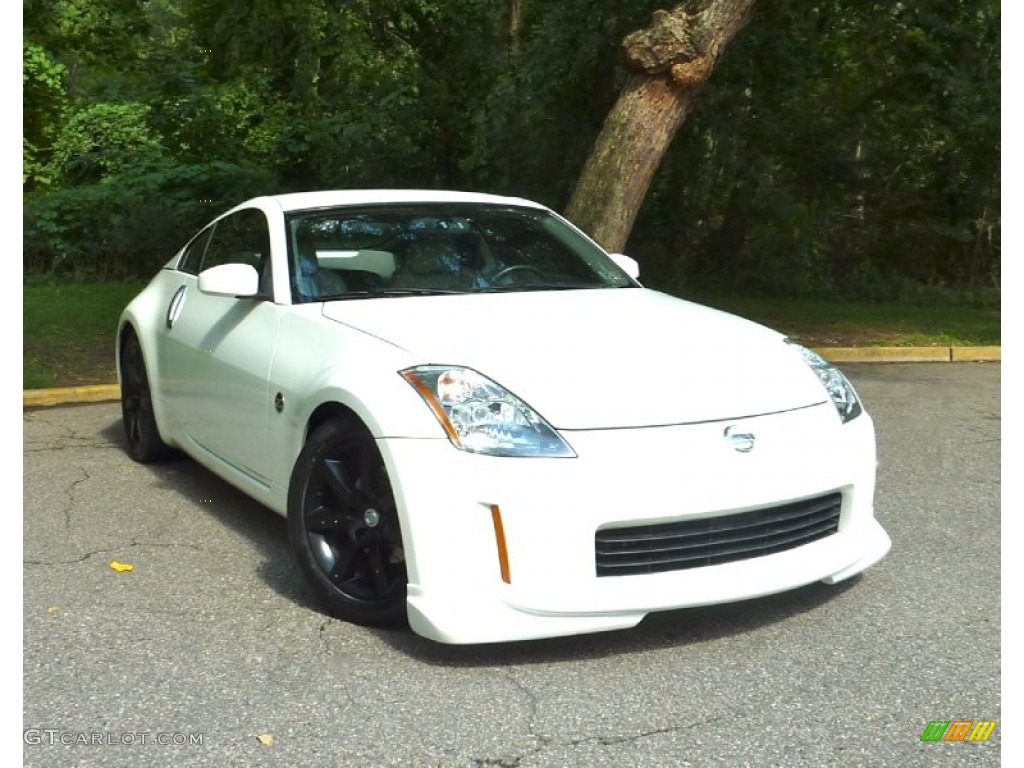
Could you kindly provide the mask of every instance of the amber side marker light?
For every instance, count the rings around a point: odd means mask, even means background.
[[[502,581],[509,584],[511,583],[509,562],[505,537],[501,515],[498,505],[491,505],[490,507],[494,528],[497,547],[500,570]]]
[[[404,372],[400,374],[412,384],[434,413],[451,441],[456,447],[461,447],[461,441],[455,429],[444,410],[429,387],[419,376],[411,372]]]

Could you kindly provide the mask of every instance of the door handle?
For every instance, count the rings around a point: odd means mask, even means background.
[[[171,329],[178,318],[181,312],[185,300],[187,285],[181,285],[174,294],[169,304],[166,319],[166,325],[168,329]]]

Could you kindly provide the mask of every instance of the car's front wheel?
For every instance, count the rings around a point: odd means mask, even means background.
[[[305,577],[330,611],[343,620],[366,625],[390,625],[404,621],[407,578],[401,532],[394,498],[384,463],[374,440],[364,425],[352,417],[340,417],[315,429],[298,458],[291,477],[288,502],[289,538]]]

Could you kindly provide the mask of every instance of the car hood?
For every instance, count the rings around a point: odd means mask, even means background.
[[[741,318],[650,290],[637,288],[497,293],[353,300],[324,303],[324,316],[409,351],[416,363],[472,367],[519,396],[558,429],[592,429],[678,424],[731,419],[795,409],[825,401],[827,397],[818,380],[780,334]]]

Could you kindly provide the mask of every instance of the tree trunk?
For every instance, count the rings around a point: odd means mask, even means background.
[[[517,57],[520,51],[521,29],[522,24],[521,13],[521,4],[520,0],[508,0],[507,11],[508,18],[507,33],[507,42],[508,58],[512,59]]]
[[[649,26],[627,36],[623,42],[624,61],[630,72],[618,99],[611,110],[589,156],[565,214],[609,251],[622,251],[653,176],[673,138],[691,110],[697,89],[711,74],[722,52],[746,23],[756,0],[689,0],[668,11],[656,11]]]

